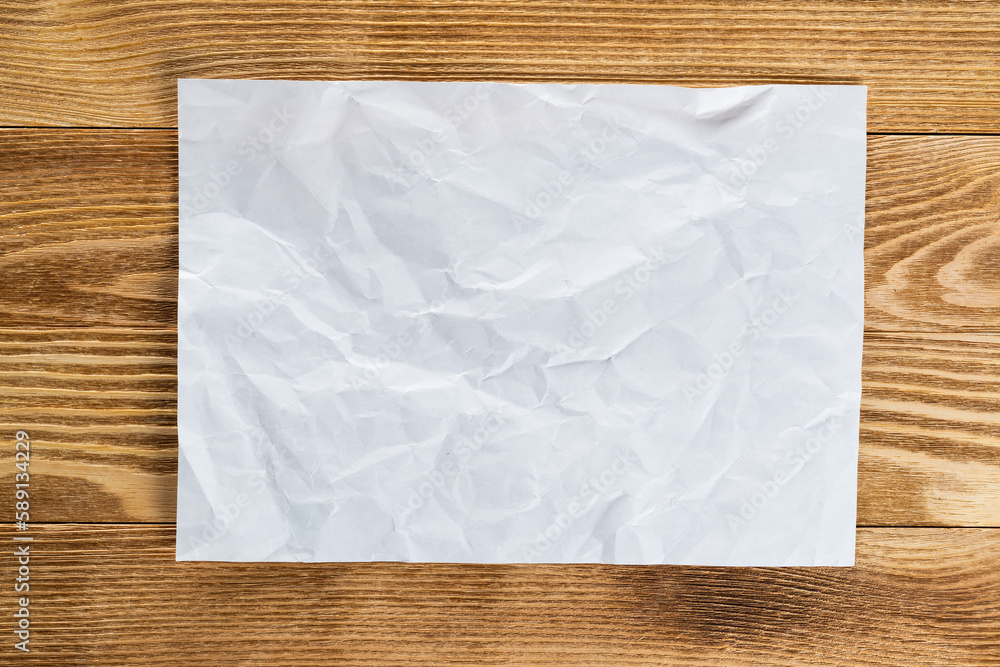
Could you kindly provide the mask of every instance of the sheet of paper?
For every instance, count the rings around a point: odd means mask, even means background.
[[[631,85],[183,80],[179,82],[180,229],[177,559],[247,561],[583,562],[778,566],[853,565],[863,314],[863,248],[866,88],[851,86],[772,86],[702,89]]]

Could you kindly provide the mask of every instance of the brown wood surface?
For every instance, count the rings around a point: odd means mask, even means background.
[[[37,453],[33,515],[40,521],[173,521],[176,492],[175,367],[176,249],[176,132],[170,131],[0,129],[0,180],[12,195],[0,204],[1,271],[6,277],[0,300],[0,429],[29,428]],[[860,525],[1000,526],[1000,309],[996,262],[1000,247],[1000,137],[871,137],[869,150],[866,252],[868,307],[865,345],[859,509]],[[9,448],[0,450],[0,506],[10,506],[12,473]]]
[[[859,529],[856,568],[730,568],[587,566],[490,566],[379,564],[249,564],[173,562],[173,527],[64,525],[35,528],[32,593],[38,645],[31,654],[2,664],[185,665],[345,666],[478,665],[758,665],[795,667],[806,664],[837,665],[977,666],[999,664],[996,646],[1000,628],[1000,529]],[[0,577],[14,579],[9,559],[0,559]],[[0,617],[9,619],[14,609],[5,595]],[[11,530],[0,529],[0,542],[10,543]]]
[[[1000,2],[637,2],[532,0],[373,2],[85,2],[81,0],[0,0],[0,127],[0,187],[0,517],[0,647],[0,664],[89,665],[1000,665],[1000,154],[1000,126]],[[179,77],[635,82],[701,86],[771,83],[857,83],[869,85],[869,131],[890,136],[870,136],[865,240],[866,308],[858,511],[858,564],[856,568],[734,569],[662,567],[175,563],[173,557],[176,462],[176,376],[177,174],[175,86]],[[17,537],[31,536],[31,654],[13,650]],[[31,434],[31,527],[14,531],[13,440],[18,428]]]
[[[696,86],[777,83],[845,83],[870,85],[869,129],[881,132],[996,132],[1000,116],[1000,98],[995,84],[1000,68],[1000,15],[995,2],[904,0],[817,2],[689,2],[609,0],[380,1],[360,0],[329,2],[171,1],[1,0],[0,13],[0,125],[175,126],[176,78],[403,79],[654,83]]]

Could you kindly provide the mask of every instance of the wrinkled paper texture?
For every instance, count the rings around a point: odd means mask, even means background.
[[[853,564],[863,313],[863,239],[866,88],[851,86],[772,86],[702,89],[631,85],[183,80],[179,82],[180,230],[177,560],[583,562],[776,566]]]

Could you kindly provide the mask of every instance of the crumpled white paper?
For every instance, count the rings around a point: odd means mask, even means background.
[[[780,565],[853,565],[863,312],[863,238],[866,88],[851,86],[771,86],[705,89],[626,85],[181,80],[179,84],[180,232],[177,560],[579,562]]]

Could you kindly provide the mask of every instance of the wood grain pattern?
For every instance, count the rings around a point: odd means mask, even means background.
[[[858,521],[860,525],[1000,526],[1000,335],[866,333],[862,369],[862,394],[858,491]]]
[[[169,329],[175,325],[177,247],[176,226],[177,189],[176,132],[167,131],[0,130],[0,181],[6,194],[0,198],[0,232],[5,246],[0,265],[8,286],[0,295],[0,315],[3,327],[89,326]],[[866,231],[866,326],[871,330],[1000,333],[1000,274],[996,269],[1000,253],[1000,137],[870,137],[869,145]]]
[[[0,231],[3,235],[2,266],[5,288],[0,299],[0,321],[3,327],[142,327],[167,328],[175,326],[177,280],[177,138],[175,132],[0,130]]]
[[[0,430],[9,434],[22,427],[31,433],[34,450],[32,516],[41,521],[174,521],[176,493],[176,334],[172,331],[138,330],[58,329],[50,330],[0,330]],[[860,525],[1000,526],[1000,336],[947,334],[890,334],[869,332],[865,339],[858,519]],[[11,450],[0,447],[0,508],[12,505]]]
[[[171,522],[175,519],[177,455],[176,408],[176,336],[175,332],[103,329],[60,329],[44,331],[0,330],[0,431],[11,437],[19,428],[27,431],[32,438],[31,481],[31,516],[36,521],[140,521]],[[4,508],[14,507],[13,445],[0,449],[0,502]]]
[[[892,665],[973,667],[1000,664],[1000,570],[1000,531],[989,529],[858,529],[857,567],[783,569],[604,566],[477,566],[389,563],[293,564],[174,563],[172,529],[166,526],[35,526],[31,558],[32,653],[15,657],[10,641],[0,643],[5,664],[200,665],[378,666],[397,665],[770,665]],[[0,558],[0,578],[13,581],[13,558]],[[0,613],[9,619],[14,611],[6,595]],[[0,540],[10,544],[11,532],[4,526]]]
[[[1000,528],[1000,488],[1000,136],[869,137],[866,249],[866,308],[858,524],[858,547],[856,568],[730,569],[663,567],[175,563],[173,526],[176,491],[176,394],[177,140],[175,126],[177,77],[631,82],[702,86],[778,83],[868,84],[870,132],[1000,133],[1000,8],[996,2],[931,0],[672,2],[666,0],[340,1],[335,3],[165,0],[0,0],[0,126],[81,125],[105,129],[0,129],[0,508],[6,522],[13,507],[13,433],[22,427],[31,433],[31,654],[13,651],[12,622],[17,592],[0,596],[0,664],[79,665],[776,665],[1000,665]],[[16,577],[11,524],[0,524],[0,586]]]
[[[893,137],[876,137],[869,140],[866,204],[865,256],[866,272],[866,326],[890,331],[913,330],[936,331],[954,330],[1000,332],[1000,141],[1000,137]]]
[[[398,79],[656,83],[695,86],[744,85],[770,83],[848,83],[869,85],[869,129],[881,132],[997,132],[1000,127],[1000,99],[996,87],[1000,58],[995,42],[1000,20],[995,3],[934,1],[714,2],[521,0],[502,2],[419,0],[403,3],[362,0],[319,3],[288,0],[278,3],[133,0],[115,3],[92,3],[81,0],[0,1],[0,111],[1,125],[174,126],[176,78]]]
[[[46,521],[173,521],[176,491],[176,134],[169,131],[2,130],[0,136],[0,180],[12,195],[0,200],[0,271],[6,277],[0,300],[0,430],[28,429],[35,444],[33,517]],[[860,525],[1000,526],[1000,328],[993,303],[979,299],[956,305],[947,298],[955,292],[983,295],[997,274],[985,255],[962,263],[962,271],[947,269],[984,242],[992,242],[1000,212],[1000,138],[932,137],[873,137],[869,149],[869,205],[866,241],[868,298],[859,484]],[[0,506],[8,506],[11,492],[8,448],[0,448]]]

